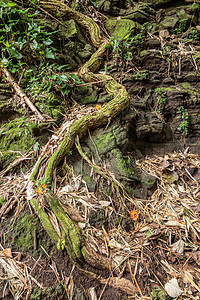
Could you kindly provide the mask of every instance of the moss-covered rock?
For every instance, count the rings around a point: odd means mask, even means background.
[[[91,176],[87,175],[83,175],[82,179],[86,182],[87,187],[90,192],[95,192],[96,188],[96,182]],[[80,172],[79,174],[81,174]]]
[[[112,132],[106,132],[102,134],[101,134],[96,137],[94,137],[94,142],[98,150],[100,156],[107,154],[108,152],[116,147],[116,143],[115,138]]]
[[[128,19],[139,23],[142,24],[146,22],[148,22],[152,19],[155,14],[155,12],[153,8],[152,8],[147,4],[139,2],[140,3],[134,3],[134,7],[130,11],[126,11],[126,15],[121,18],[124,19]]]
[[[33,130],[36,126],[34,123],[25,118],[18,118],[13,120],[9,123],[3,125],[0,129],[0,146],[1,152],[2,154],[1,159],[3,166],[4,167],[5,167],[15,159],[23,154],[31,148],[34,144],[36,140],[33,135]]]
[[[128,145],[129,141],[128,134],[128,130],[120,122],[116,122],[107,129],[99,129],[94,131],[93,135],[93,139],[94,143],[90,140],[92,139],[87,138],[86,141],[93,154],[95,158],[95,161],[98,161],[98,158],[96,154],[96,147],[97,149],[100,157],[105,156],[113,149],[117,147],[124,148]]]
[[[79,57],[86,60],[87,59],[89,59],[93,52],[93,48],[90,44],[86,44],[81,52],[80,50],[78,54],[79,56]]]
[[[173,15],[174,16],[165,16],[165,17],[160,24],[161,29],[162,27],[167,29],[171,29],[175,28],[175,27],[179,20],[179,18]]]
[[[72,20],[66,21],[63,22],[64,25],[61,25],[60,23],[58,31],[61,36],[68,39],[69,38],[71,38],[77,35],[78,31],[77,26],[74,20],[70,19]]]
[[[132,35],[134,35],[138,30],[140,27],[138,26],[140,25],[135,22],[131,20],[127,19],[122,19],[118,20],[114,19],[114,20],[111,19],[106,22],[105,26],[107,30],[110,35],[116,38],[123,39],[127,34]]]
[[[124,157],[119,149],[116,148],[109,152],[110,156],[110,164],[111,162],[112,169],[117,175],[117,177],[125,178],[129,180],[135,180],[140,181],[141,179],[141,171],[135,167],[133,163],[129,157]]]
[[[12,237],[14,242],[18,248],[19,249],[25,251],[33,251],[34,247],[34,238],[33,233],[36,228],[38,228],[38,219],[34,216],[36,215],[29,215],[25,213],[24,213],[17,219],[16,224],[13,230],[13,234]]]
[[[75,88],[73,92],[74,99],[80,104],[88,104],[97,102],[98,98],[98,90],[100,90],[96,87],[90,86],[80,86],[76,88]]]

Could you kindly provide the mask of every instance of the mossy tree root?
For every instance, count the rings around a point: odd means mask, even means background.
[[[98,47],[101,45],[103,38],[101,34],[101,31],[99,27],[94,20],[83,14],[72,9],[66,5],[66,4],[59,0],[53,0],[48,1],[39,1],[39,6],[46,10],[53,15],[55,15],[60,18],[65,19],[72,19],[80,26],[86,29],[89,33],[92,44],[96,47]],[[25,0],[24,2],[30,2],[29,0]]]
[[[51,180],[53,172],[65,155],[71,150],[74,145],[76,136],[82,137],[86,133],[88,129],[96,128],[110,122],[109,121],[129,106],[129,96],[125,87],[112,78],[111,76],[103,74],[96,74],[106,55],[110,46],[109,41],[103,38],[100,30],[97,24],[90,18],[70,8],[62,2],[57,0],[55,1],[49,0],[47,1],[39,1],[39,5],[50,13],[65,18],[73,19],[78,25],[84,28],[89,32],[92,44],[99,49],[91,56],[91,57],[87,63],[79,70],[79,77],[86,82],[94,82],[98,85],[104,86],[108,94],[112,95],[113,99],[106,104],[100,111],[96,111],[81,118],[81,119],[74,121],[59,147],[51,156],[46,167],[45,178]],[[70,218],[60,204],[56,196],[52,193],[47,193],[45,196],[47,202],[58,220],[62,230],[65,234],[64,238],[66,242],[65,246],[70,257],[75,261],[79,263],[84,260],[92,264],[93,264],[95,260],[97,265],[105,267],[106,263],[99,257],[93,253],[87,247],[83,245],[82,240],[81,231],[77,226]],[[41,219],[44,227],[53,240],[57,241],[59,237],[54,228],[50,220],[48,222],[48,216],[39,205],[36,199],[32,199],[31,202],[36,212]],[[41,157],[34,169],[30,179],[35,179],[39,171],[44,160],[44,157]],[[24,3],[29,3],[29,1],[25,0]]]

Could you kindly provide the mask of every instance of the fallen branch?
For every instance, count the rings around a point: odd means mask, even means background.
[[[1,66],[1,69],[3,73],[4,74],[6,79],[13,87],[16,93],[26,104],[31,110],[31,111],[35,113],[40,121],[44,122],[45,120],[45,119],[37,109],[31,101],[26,95],[21,87],[16,83],[14,79],[10,73],[5,67]]]

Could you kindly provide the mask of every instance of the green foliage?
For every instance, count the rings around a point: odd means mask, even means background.
[[[151,30],[152,26],[150,23],[147,22],[142,25],[140,30],[138,34],[132,38],[132,43],[138,48],[143,48],[144,44],[145,44],[145,40],[147,35],[147,31]]]
[[[110,44],[112,47],[112,52],[115,58],[120,58],[124,61],[131,61],[132,57],[132,53],[131,48],[133,42],[132,38],[129,37],[129,35],[126,35],[123,39],[112,37],[110,39]]]
[[[37,68],[37,74],[35,68],[29,69],[25,71],[24,75],[27,81],[27,86],[24,91],[35,101],[35,105],[39,108],[40,111],[49,115],[56,119],[60,117],[60,113],[59,112],[63,106],[63,110],[66,110],[66,103],[63,102],[63,99],[73,90],[74,86],[83,83],[76,74],[70,73],[62,73],[64,68],[64,70],[68,69],[68,65],[59,66],[56,64],[43,63]]]
[[[165,105],[167,100],[167,96],[165,91],[163,87],[159,88],[157,88],[155,89],[156,103],[155,110],[157,113],[162,114],[164,110]]]
[[[178,114],[177,119],[180,119],[181,121],[180,126],[179,124],[178,130],[181,131],[182,134],[186,136],[188,133],[189,123],[188,118],[189,120],[189,117],[187,109],[186,110],[183,106],[179,106],[181,107],[178,107],[177,114]]]
[[[174,33],[177,34],[181,34],[186,31],[187,27],[187,20],[188,19],[184,18],[180,20],[177,28],[174,29]]]
[[[148,75],[148,73],[147,72],[139,71],[138,71],[135,76],[136,79],[139,80],[143,80],[147,79]]]
[[[136,36],[132,37],[130,37],[130,34],[126,35],[123,39],[112,37],[110,39],[110,44],[112,47],[112,52],[114,53],[114,57],[120,57],[125,61],[131,61],[132,59],[132,47],[135,46],[138,48],[142,48],[144,45],[147,33],[147,31],[151,29],[152,25],[147,22],[142,25],[140,30],[139,32]]]
[[[172,58],[171,53],[172,49],[171,46],[170,46],[166,44],[166,46],[165,44],[162,48],[163,57],[164,56]]]
[[[174,33],[177,34],[181,34],[185,32],[188,33],[187,34],[187,37],[182,40],[185,42],[191,41],[195,41],[199,40],[200,35],[199,34],[199,33],[196,27],[192,27],[188,29],[188,30],[187,29],[188,25],[187,22],[188,24],[188,19],[184,18],[180,20],[177,28],[175,30],[174,28]],[[187,32],[186,31],[187,30],[188,31]]]
[[[46,60],[51,59],[55,59],[57,50],[52,45],[53,41],[51,38],[54,32],[48,33],[44,28],[44,26],[41,26],[36,23],[39,13],[38,9],[34,10],[31,8],[26,9],[20,8],[14,3],[9,2],[5,3],[3,0],[0,4],[0,43],[2,44],[1,61],[9,70],[10,72],[15,73],[22,71],[27,62],[41,59]]]
[[[200,40],[199,39],[200,37],[199,32],[195,27],[191,27],[189,31],[189,35],[188,36],[189,40],[194,41]]]
[[[53,47],[55,31],[48,32],[49,30],[39,22],[42,16],[39,9],[30,7],[26,9],[18,7],[15,3],[8,2],[7,4],[5,0],[0,2],[0,33],[1,55],[0,59],[2,64],[17,78],[21,80],[20,84],[23,88],[29,97],[33,99],[35,105],[41,112],[55,119],[61,118],[61,111],[65,113],[68,108],[65,101],[67,96],[72,90],[75,85],[83,83],[76,74],[66,73],[67,65],[58,66],[58,63],[53,63],[59,56],[59,50]],[[24,76],[21,78],[21,73]]]
[[[1,195],[0,200],[0,209],[3,205],[4,204],[6,203],[6,200],[3,195],[2,197]]]
[[[97,10],[99,8],[101,1],[97,0],[90,0],[89,3],[92,4]]]

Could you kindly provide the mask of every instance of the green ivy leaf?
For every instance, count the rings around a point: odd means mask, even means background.
[[[1,61],[2,64],[6,66],[10,63],[9,62],[7,58],[6,60],[5,56]]]
[[[11,47],[11,46],[8,41],[7,39],[6,42],[6,46],[7,48]]]
[[[53,42],[49,37],[47,40],[43,41],[43,44],[47,46],[52,44]]]
[[[38,45],[37,41],[34,39],[31,44],[31,46],[35,49],[37,49]]]
[[[48,58],[55,59],[54,53],[48,48],[47,48],[45,52],[45,57]]]
[[[22,57],[22,56],[14,47],[10,47],[9,50],[10,54],[15,58],[17,59],[21,59]]]
[[[3,8],[1,6],[0,13],[0,18],[2,18],[3,14]]]
[[[37,141],[33,146],[33,149],[36,153],[39,149],[39,143]]]
[[[57,77],[62,81],[67,82],[68,82],[68,77],[65,75],[61,75]]]
[[[54,81],[57,77],[57,75],[56,74],[52,74],[51,77]]]
[[[7,5],[7,7],[12,7],[16,6],[16,3],[10,2],[8,2]]]

